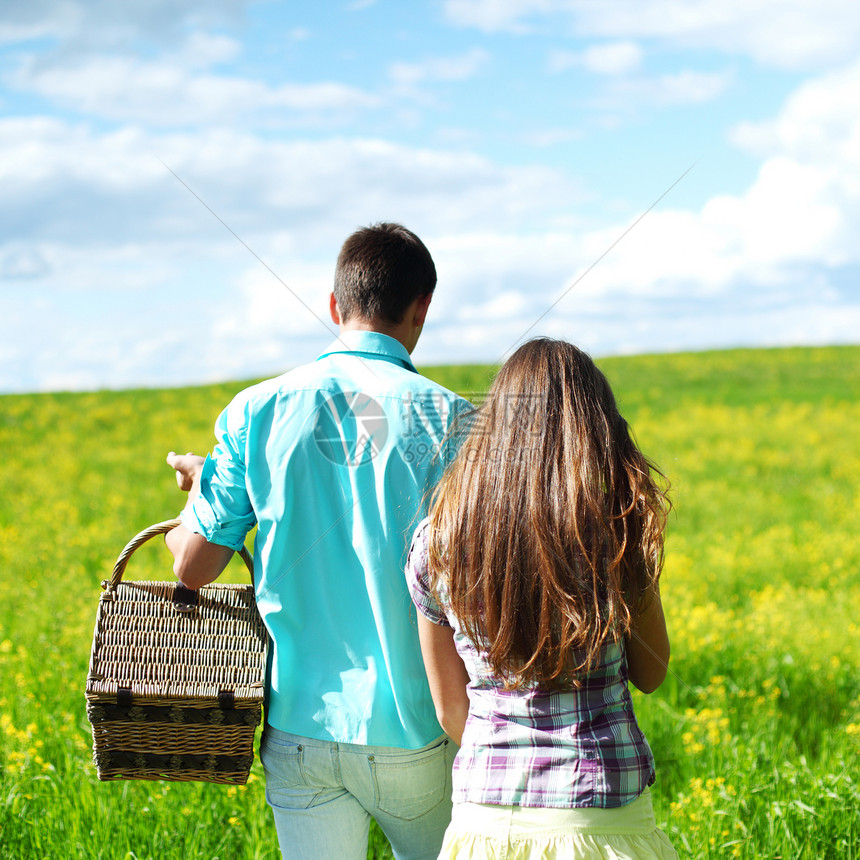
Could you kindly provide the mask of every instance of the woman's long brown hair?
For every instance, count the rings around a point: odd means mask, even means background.
[[[634,619],[656,591],[663,560],[663,536],[669,503],[658,480],[663,477],[635,446],[607,380],[588,355],[567,342],[540,338],[522,345],[501,368],[467,438],[436,489],[431,506],[430,572],[436,588],[443,582],[453,611],[467,636],[486,653],[492,670],[510,688],[555,689],[579,683],[577,677],[595,665],[604,644],[628,634]]]

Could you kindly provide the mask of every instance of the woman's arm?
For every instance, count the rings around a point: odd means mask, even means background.
[[[659,688],[666,676],[670,657],[670,645],[660,595],[656,592],[651,601],[634,622],[626,641],[627,658],[629,679],[642,693],[650,693]]]
[[[446,733],[459,747],[468,714],[469,704],[466,688],[469,680],[465,665],[454,647],[454,628],[434,624],[419,612],[417,617],[419,636],[423,658],[438,721]]]

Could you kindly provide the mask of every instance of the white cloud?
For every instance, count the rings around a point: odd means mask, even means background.
[[[490,56],[487,52],[479,48],[473,48],[465,53],[455,56],[429,58],[417,63],[398,62],[389,65],[389,76],[397,87],[405,89],[410,89],[423,83],[460,81],[473,77],[489,62]]]
[[[583,64],[585,68],[594,73],[608,75],[616,75],[628,73],[638,68],[641,63],[643,51],[635,42],[616,42],[608,44],[591,46],[583,54]]]
[[[560,51],[551,52],[548,59],[548,70],[553,74],[572,68],[581,67],[595,74],[613,76],[627,74],[637,70],[641,65],[643,54],[641,47],[633,42],[624,41],[594,45],[580,52]]]
[[[440,296],[439,306],[451,323],[438,342],[462,360],[478,359],[495,345],[499,350],[549,307],[554,309],[530,332],[566,336],[598,352],[687,349],[750,343],[781,345],[855,341],[860,314],[860,246],[855,239],[860,225],[860,62],[849,69],[808,82],[793,95],[776,118],[760,130],[754,141],[764,158],[757,177],[743,194],[714,196],[698,211],[654,210],[625,235],[629,223],[568,233],[530,235],[465,233],[438,243],[440,266],[447,266],[458,288],[456,296]],[[512,294],[521,300],[507,303]]]
[[[54,266],[51,276],[11,282],[0,280],[0,341],[5,345],[0,374],[0,390],[48,390],[60,388],[122,387],[189,383],[231,378],[247,378],[279,371],[331,338],[297,301],[283,299],[290,293],[235,242],[223,241],[190,245],[149,243],[135,247],[91,249],[57,246],[47,248]],[[295,267],[292,289],[303,294],[306,268]],[[259,286],[259,297],[251,303],[244,284],[251,275]],[[276,266],[286,265],[283,259],[272,259]]]
[[[54,119],[0,120],[0,178],[5,192],[0,198],[0,234],[8,241],[47,241],[98,246],[109,243],[224,239],[225,230],[164,167],[164,163],[237,233],[257,244],[281,230],[291,230],[307,246],[369,220],[392,219],[444,230],[480,223],[499,228],[529,220],[544,224],[554,211],[574,205],[580,192],[561,172],[541,167],[501,167],[482,157],[460,152],[413,148],[376,139],[266,140],[245,132],[212,130],[203,135],[190,133],[158,135],[131,128],[105,134]]]
[[[27,60],[13,77],[11,83],[20,91],[39,94],[60,106],[91,115],[115,120],[141,122],[154,126],[230,125],[240,120],[258,119],[265,114],[268,122],[287,124],[298,120],[315,121],[346,116],[360,110],[379,107],[380,99],[354,87],[335,82],[270,86],[259,81],[226,75],[193,73],[188,67],[169,57],[154,61],[132,59],[126,56],[94,55],[51,64]],[[229,40],[206,40],[193,43],[191,61],[194,65],[226,58],[233,47]]]
[[[306,359],[330,337],[321,324],[242,248],[152,157],[157,152],[323,319],[334,257],[343,238],[356,226],[374,220],[400,220],[421,234],[436,259],[440,282],[418,361],[492,360],[525,333],[528,324],[561,300],[530,334],[547,333],[569,337],[598,353],[750,342],[790,343],[850,340],[860,303],[833,279],[838,267],[860,267],[856,235],[860,217],[860,70],[858,65],[804,84],[769,124],[737,133],[764,158],[760,171],[744,194],[715,196],[698,211],[652,211],[570,290],[570,286],[617,240],[630,222],[598,229],[583,220],[575,229],[553,229],[552,211],[576,212],[577,190],[559,173],[542,168],[503,168],[475,155],[410,148],[379,140],[272,141],[233,131],[157,135],[131,130],[106,134],[53,120],[0,120],[1,222],[8,243],[0,251],[12,275],[30,272],[28,290],[52,283],[68,291],[104,290],[114,303],[145,295],[147,302],[171,301],[205,272],[206,298],[188,292],[183,301],[205,308],[196,324],[206,347],[198,354],[185,348],[182,330],[165,318],[153,319],[140,330],[106,323],[34,333],[68,352],[78,341],[79,386],[111,366],[111,385],[146,382],[176,382],[177,360],[190,379],[258,375]],[[34,366],[20,351],[0,386],[60,384],[44,354]],[[23,309],[7,340],[15,344]],[[131,353],[122,346],[130,337],[141,345]],[[164,354],[163,369],[151,358]]]
[[[158,135],[131,128],[107,134],[55,119],[0,120],[0,182],[5,190],[0,200],[0,298],[9,357],[0,370],[0,390],[152,384],[261,375],[307,358],[331,336],[289,291],[294,291],[324,319],[336,251],[347,234],[360,225],[379,220],[398,220],[415,229],[437,256],[436,240],[479,224],[509,233],[520,223],[543,224],[578,195],[561,173],[540,167],[504,168],[475,155],[413,148],[378,140],[279,141],[231,131]],[[285,288],[158,162],[157,155],[290,287]],[[165,310],[176,305],[195,308],[195,349],[189,348],[183,317]],[[440,267],[440,276],[448,279],[438,295],[456,296],[457,287]],[[39,313],[35,297],[44,295],[50,313]],[[17,304],[22,284],[28,289],[29,301]]]
[[[860,61],[846,67],[805,82],[788,99],[777,117],[767,122],[741,124],[731,133],[734,143],[759,156],[764,156],[776,150],[790,153],[797,158],[817,159],[825,163],[849,160],[856,165],[860,146]],[[853,171],[842,178],[849,183],[857,178]]]
[[[333,125],[385,106],[379,97],[346,83],[272,83],[219,72],[217,66],[242,58],[243,45],[223,35],[187,35],[195,21],[242,15],[243,2],[155,1],[121,15],[123,3],[33,0],[1,15],[0,40],[39,35],[60,40],[59,46],[18,67],[16,103],[34,93],[71,110],[128,124],[108,133],[101,123],[32,117],[0,119],[0,345],[0,388],[152,384],[263,374],[310,358],[331,336],[302,302],[324,318],[335,255],[343,238],[357,226],[376,220],[400,220],[421,234],[436,259],[440,282],[417,361],[491,360],[513,344],[543,312],[553,309],[532,332],[568,336],[598,353],[654,348],[688,348],[737,342],[839,340],[857,330],[860,302],[849,278],[860,270],[860,64],[803,84],[770,122],[737,127],[732,138],[760,159],[760,170],[743,193],[717,195],[695,211],[655,209],[588,272],[639,213],[611,226],[598,222],[570,173],[535,164],[510,168],[468,151],[453,112],[447,130],[422,118],[427,141],[456,140],[449,150],[410,146],[377,137],[271,135],[274,122]],[[734,82],[731,74],[688,70],[660,76],[643,74],[643,49],[690,46],[745,53],[777,66],[835,62],[858,31],[857,13],[846,7],[836,28],[832,0],[822,0],[813,22],[794,0],[775,5],[758,0],[678,4],[671,1],[590,3],[551,0],[448,1],[446,9],[499,30],[537,26],[551,33],[598,37],[601,43],[549,59],[598,74],[598,107],[618,111],[707,102]],[[390,65],[391,53],[377,59],[401,95],[479,75],[492,59],[480,48]],[[510,135],[548,146],[578,132],[534,123]],[[289,286],[285,289],[211,214],[223,219]],[[181,316],[165,308],[194,307],[196,337],[190,340]],[[158,162],[160,158],[189,186],[211,213]],[[131,37],[147,46],[141,55],[129,49]],[[704,23],[688,12],[699,4]]]
[[[707,0],[693,4],[680,0],[658,0],[644,4],[635,0],[622,0],[612,4],[577,4],[578,26],[583,33],[590,35],[622,35],[629,38],[652,37],[663,39],[683,47],[712,48],[729,53],[746,54],[763,64],[786,68],[827,65],[853,57],[860,34],[860,9],[841,0],[821,0],[813,4],[805,0]]]
[[[559,4],[554,0],[444,0],[443,5],[444,12],[448,20],[455,25],[475,27],[486,32],[528,32],[529,26],[525,20],[535,16],[554,12]]]
[[[227,62],[236,58],[241,53],[242,47],[240,41],[224,36],[207,34],[200,32],[193,32],[177,50],[166,53],[161,62],[177,63],[188,68],[209,68],[214,65]]]
[[[728,73],[704,73],[691,70],[684,70],[680,72],[652,77],[637,77],[614,80],[594,101],[595,105],[603,108],[637,110],[644,106],[668,107],[682,105],[706,103],[720,96],[730,85],[733,77]]]
[[[598,95],[591,100],[591,105],[603,110],[622,111],[635,111],[642,107],[668,107],[677,105],[698,104],[710,101],[722,94],[732,81],[731,72],[700,72],[688,69],[673,73],[656,76],[637,74],[643,60],[643,51],[636,42],[614,42],[592,46],[582,51],[552,51],[548,57],[547,71],[556,74],[574,68],[583,69],[606,79]]]
[[[118,3],[113,0],[28,0],[24,3],[4,3],[0,23],[0,42],[19,42],[38,37],[56,38],[62,41],[66,50],[127,46],[130,40],[142,38],[162,44],[184,41],[188,28],[236,23],[242,16],[249,0],[149,0],[145,3]]]
[[[775,232],[785,234],[796,252],[819,253],[827,263],[838,264],[845,260],[857,261],[860,257],[856,236],[860,225],[860,61],[849,67],[807,82],[789,98],[780,114],[772,121],[758,125],[745,124],[734,132],[735,141],[767,159],[748,197],[750,218],[768,218]]]
[[[0,279],[13,280],[43,277],[51,272],[51,267],[42,250],[37,246],[20,243],[13,243],[4,248],[0,247]]]
[[[697,212],[658,210],[647,215],[579,287],[577,291],[594,295],[618,293],[667,296],[732,294],[741,284],[751,291],[798,290],[809,275],[808,267],[817,266],[825,279],[827,270],[860,264],[860,246],[855,240],[860,214],[860,113],[856,108],[860,64],[839,74],[840,87],[833,86],[832,75],[806,85],[791,99],[757,142],[770,148],[753,183],[743,194],[714,196]],[[587,234],[584,255],[596,258],[621,232],[620,227]],[[816,95],[820,86],[829,93],[825,109]],[[828,146],[810,145],[827,136]]]
[[[332,288],[335,259],[333,254],[332,259],[324,262],[312,262],[297,260],[290,262],[288,280],[281,281],[259,265],[249,265],[238,279],[236,292],[217,315],[212,334],[218,340],[246,341],[261,353],[272,355],[284,351],[285,339],[295,335],[304,335],[331,340],[337,335],[337,328],[331,321],[328,310],[328,298]]]
[[[13,44],[19,42],[23,42],[40,38],[53,36],[55,31],[51,22],[40,20],[25,20],[9,20],[0,21],[0,44]]]
[[[838,175],[830,168],[819,165],[802,164],[786,157],[773,157],[764,163],[756,181],[746,194],[740,197],[715,198],[709,202],[703,211],[703,224],[724,235],[734,235],[745,265],[751,268],[760,265],[784,267],[799,261],[817,261],[825,265],[842,265],[850,252],[840,240],[846,213],[831,194],[834,182],[838,182]]]
[[[787,68],[829,65],[854,58],[860,36],[860,6],[840,0],[734,0],[700,0],[694,4],[686,0],[614,0],[610,3],[575,0],[445,0],[444,9],[448,20],[455,25],[477,28],[486,32],[526,32],[539,28],[545,31],[558,27],[558,20],[567,21],[571,33],[578,36],[617,39],[657,39],[682,47],[710,48],[732,53],[749,55],[764,64]]]

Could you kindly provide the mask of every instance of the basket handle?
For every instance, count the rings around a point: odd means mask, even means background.
[[[120,584],[129,559],[136,549],[151,538],[157,535],[167,533],[182,523],[179,517],[171,520],[165,521],[150,526],[139,533],[128,543],[119,556],[115,564],[109,584],[114,587]],[[243,545],[238,552],[249,571],[253,582],[253,558]]]

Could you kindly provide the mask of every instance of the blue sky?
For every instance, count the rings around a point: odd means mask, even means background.
[[[422,235],[436,261],[440,282],[415,359],[420,364],[499,360],[527,333],[565,337],[597,355],[726,347],[859,342],[860,319],[860,5],[840,0],[331,0],[297,3],[245,0],[155,0],[135,4],[103,0],[33,0],[0,8],[0,392],[180,384],[270,375],[314,357],[331,338],[326,308],[337,250],[351,230],[374,221],[398,220]]]

